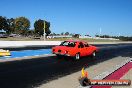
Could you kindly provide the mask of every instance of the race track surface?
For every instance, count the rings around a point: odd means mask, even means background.
[[[89,57],[84,57],[78,61],[74,61],[70,58],[64,59],[66,58],[59,59],[55,56],[49,57],[40,58],[27,60],[17,61],[10,62],[0,63],[0,88],[32,88],[44,83],[45,83],[51,80],[57,79],[57,78],[65,76],[81,70],[81,69],[84,65],[88,64],[88,66],[96,65],[98,63],[102,63],[100,62],[106,61],[113,58],[118,56],[127,57],[132,57],[132,45],[130,44],[121,44],[119,45],[99,45],[100,52],[97,55],[95,59],[93,59]]]

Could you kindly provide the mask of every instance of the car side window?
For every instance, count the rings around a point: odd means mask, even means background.
[[[80,42],[78,46],[78,48],[84,48],[84,46],[82,42]]]
[[[89,47],[89,44],[85,43],[84,45],[85,47]]]

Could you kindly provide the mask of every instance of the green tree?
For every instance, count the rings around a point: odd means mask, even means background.
[[[80,34],[74,34],[73,37],[75,38],[79,38]]]
[[[43,27],[44,29],[44,20],[38,19],[40,20],[36,20],[34,24],[35,32],[36,34],[43,35],[44,31]],[[45,24],[45,30],[46,36],[50,34],[51,32],[49,28],[50,28],[50,22],[45,21],[46,26]]]
[[[39,35],[43,35],[43,31],[45,31],[43,29],[44,25],[43,20],[39,19],[40,20],[36,20],[34,24],[35,32],[35,33]]]
[[[14,33],[15,31],[15,21],[14,23],[15,19],[13,18],[9,18],[11,19],[7,19],[8,27],[7,33],[8,31],[9,35],[10,33]]]
[[[0,16],[0,30],[4,29],[2,30],[7,31],[9,27],[7,21],[6,17],[4,17]]]
[[[61,34],[62,35],[64,35],[63,31]]]
[[[33,36],[34,34],[34,30],[30,30],[29,29],[28,34]]]
[[[28,18],[24,17],[19,17],[15,19],[15,32],[20,33],[18,34],[23,34],[27,33],[27,29],[28,31],[30,27],[30,22]]]
[[[96,34],[95,37],[100,37],[100,36]]]
[[[69,35],[69,32],[66,32],[65,35]]]

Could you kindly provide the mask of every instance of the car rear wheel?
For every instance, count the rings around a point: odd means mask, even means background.
[[[75,60],[79,60],[80,58],[80,54],[78,52],[75,56]]]
[[[62,58],[62,56],[57,54],[57,58],[60,59]]]

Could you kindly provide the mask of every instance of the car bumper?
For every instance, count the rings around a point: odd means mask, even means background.
[[[71,56],[68,54],[64,54],[57,52],[53,53],[54,54],[64,56]]]

